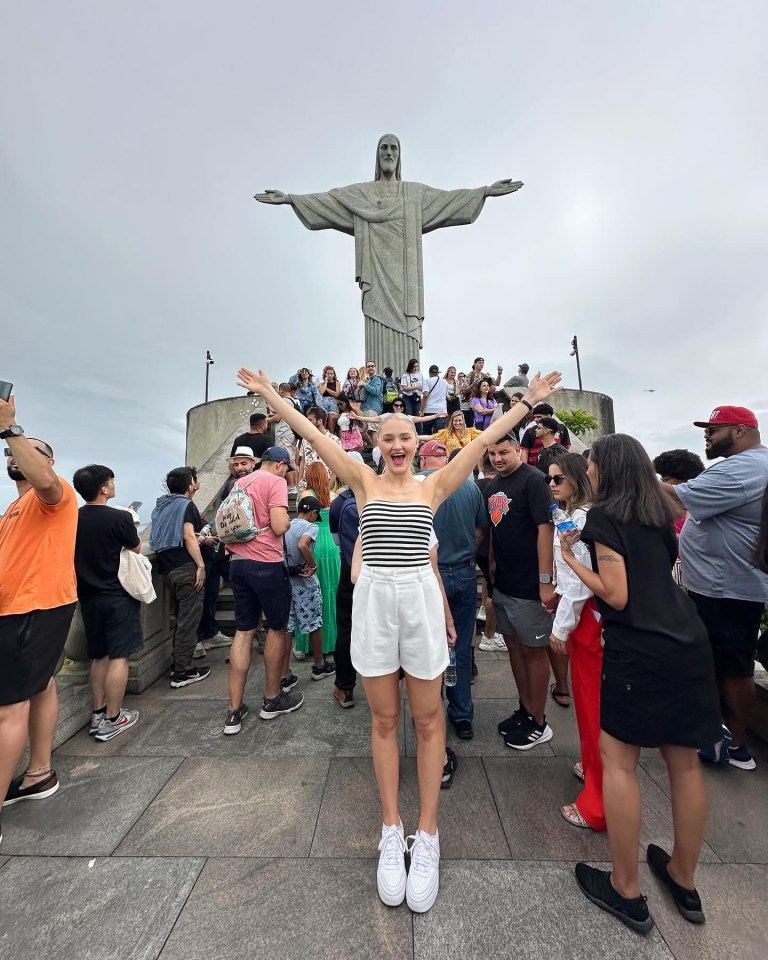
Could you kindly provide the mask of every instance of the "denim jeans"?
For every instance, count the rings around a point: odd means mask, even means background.
[[[203,593],[203,609],[201,619],[197,631],[197,637],[198,641],[208,640],[217,634],[219,630],[216,616],[221,578],[218,552],[207,550],[203,556],[206,573],[205,587]]]
[[[442,417],[439,417],[434,420],[425,422],[421,425],[424,435],[431,435],[445,428],[446,422],[446,418]]]
[[[454,622],[457,636],[456,648],[457,672],[457,682],[455,686],[446,688],[448,703],[447,712],[450,720],[472,720],[474,713],[471,690],[472,660],[472,640],[477,609],[477,583],[474,557],[463,562],[451,565],[438,564],[440,573]]]
[[[405,413],[409,416],[418,416],[421,403],[421,395],[418,393],[413,394],[403,393],[403,400],[405,407]],[[415,427],[418,435],[423,435],[423,424],[417,423]]]

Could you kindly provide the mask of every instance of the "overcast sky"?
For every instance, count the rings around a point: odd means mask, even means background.
[[[519,362],[564,371],[566,386],[577,386],[569,339],[578,333],[585,387],[614,396],[617,429],[637,435],[652,455],[678,445],[701,452],[702,436],[690,423],[723,402],[752,406],[768,431],[768,264],[766,165],[768,154],[768,9],[764,2],[486,2],[295,3],[183,0],[3,3],[0,85],[1,120],[0,378],[15,382],[19,423],[53,444],[63,476],[89,461],[108,463],[118,475],[118,501],[143,500],[146,520],[166,470],[183,462],[186,409],[203,400],[206,348],[212,352],[211,398],[234,395],[236,368],[261,365],[277,380],[305,364],[316,370],[331,362],[340,371],[365,361],[352,238],[330,231],[309,233],[288,207],[265,207],[250,198],[266,186],[300,194],[372,178],[377,138],[390,130],[402,138],[403,178],[446,188],[481,186],[506,176],[526,182],[516,195],[489,199],[475,225],[430,233],[424,240],[425,310],[423,362],[467,368],[476,354],[512,373]],[[0,506],[15,494],[5,474],[0,477]]]

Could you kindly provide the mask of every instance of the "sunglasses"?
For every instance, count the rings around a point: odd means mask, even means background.
[[[11,450],[6,447],[3,452],[6,458],[10,458],[14,456]],[[33,448],[43,456],[47,459],[49,458],[49,454],[45,451],[39,448]]]
[[[704,428],[703,432],[705,436],[710,436],[719,430],[724,428],[737,426],[737,424],[720,424],[716,426],[709,426]]]
[[[401,403],[394,403],[392,404],[393,408],[397,408],[404,409],[404,405]]]
[[[548,484],[552,484],[553,483],[559,485],[568,478],[561,474],[553,476],[548,476],[545,478]]]

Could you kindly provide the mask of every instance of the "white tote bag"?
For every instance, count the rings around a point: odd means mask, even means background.
[[[152,584],[152,566],[150,562],[145,556],[136,553],[124,547],[121,551],[118,574],[118,580],[125,591],[132,597],[146,604],[153,602],[156,598],[156,594]]]

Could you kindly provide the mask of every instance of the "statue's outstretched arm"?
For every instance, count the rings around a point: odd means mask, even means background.
[[[276,205],[281,204],[291,204],[290,197],[278,190],[272,189],[267,189],[262,193],[258,193],[253,197],[258,201],[264,203]]]
[[[502,179],[485,188],[485,193],[486,197],[503,196],[517,191],[524,186],[523,182],[519,181],[514,181],[510,179]]]

